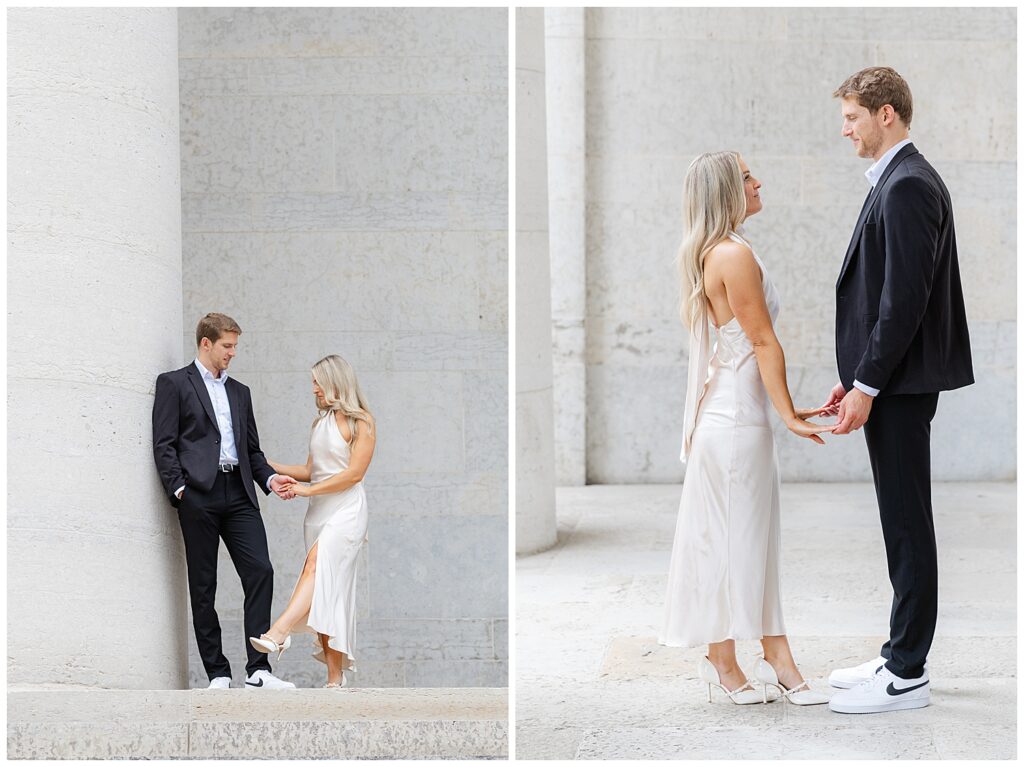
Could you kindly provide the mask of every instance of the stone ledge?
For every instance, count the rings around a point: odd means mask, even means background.
[[[507,688],[410,689],[358,689],[344,690],[307,689],[254,691],[242,690],[8,690],[8,759],[159,758],[215,758],[334,759],[507,758]]]

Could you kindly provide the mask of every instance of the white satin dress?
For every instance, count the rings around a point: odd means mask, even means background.
[[[780,474],[771,423],[773,408],[762,381],[753,348],[736,318],[717,329],[716,345],[710,349],[711,318],[705,303],[691,333],[689,369],[682,456],[686,468],[668,579],[666,613],[660,644],[690,648],[727,639],[748,640],[785,634],[780,593]],[[762,262],[755,254],[771,319],[774,325],[780,309],[779,296]],[[738,234],[731,232],[729,238],[749,246]]]
[[[318,545],[312,602],[307,616],[296,624],[293,632],[313,632],[315,649],[313,657],[327,663],[318,633],[328,635],[328,647],[346,654],[344,669],[355,671],[354,656],[356,637],[356,574],[359,551],[367,537],[368,515],[364,485],[360,482],[341,492],[310,497],[304,521],[304,538],[307,555],[314,544]],[[314,423],[310,437],[309,453],[312,459],[311,483],[322,481],[348,468],[350,459],[350,446],[341,435],[334,412],[329,412]]]

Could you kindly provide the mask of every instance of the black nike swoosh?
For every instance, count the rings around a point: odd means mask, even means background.
[[[246,682],[247,685],[255,687],[262,687],[264,682],[265,681],[261,678],[258,683]]]
[[[887,688],[887,693],[892,696],[899,695],[918,689],[930,683],[926,680],[926,681],[915,686],[902,689],[896,689],[891,681]]]

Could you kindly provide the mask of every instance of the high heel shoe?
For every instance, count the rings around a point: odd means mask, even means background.
[[[754,674],[755,678],[763,684],[764,695],[767,700],[767,686],[773,686],[778,690],[782,697],[791,703],[802,706],[823,704],[828,702],[829,698],[822,693],[810,689],[806,680],[791,689],[782,685],[773,666],[762,657],[756,661]]]
[[[698,671],[700,679],[707,684],[707,701],[711,703],[711,693],[712,687],[717,687],[727,694],[734,704],[745,705],[763,702],[761,693],[754,689],[743,689],[749,686],[753,686],[751,681],[747,680],[738,689],[730,691],[722,683],[718,671],[706,656],[698,662]]]
[[[285,650],[289,648],[291,644],[291,635],[288,635],[283,642],[279,644],[265,634],[258,638],[254,637],[249,637],[249,641],[254,648],[261,652],[268,653],[276,652],[279,660]]]
[[[343,674],[340,682],[327,682],[324,686],[324,688],[338,689],[346,687],[346,680]]]

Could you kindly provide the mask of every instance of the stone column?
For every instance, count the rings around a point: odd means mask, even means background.
[[[152,457],[151,412],[156,374],[182,364],[177,17],[175,9],[14,9],[8,10],[8,449],[8,682],[11,688],[61,686],[132,689],[179,688],[186,680],[186,575],[178,520],[158,481]]]
[[[545,10],[546,34],[546,58],[549,219],[554,357],[554,413],[556,481],[558,485],[586,485],[586,318],[585,115],[585,8],[549,8]]]
[[[550,264],[548,254],[548,225],[544,53],[544,12],[542,8],[516,10],[516,318],[516,553],[535,552],[551,546],[556,540],[555,510]]]

